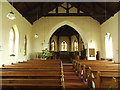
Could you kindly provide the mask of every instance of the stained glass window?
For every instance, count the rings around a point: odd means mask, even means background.
[[[74,51],[78,51],[78,43],[75,39],[74,44]]]
[[[62,41],[61,46],[61,51],[67,51],[67,45],[66,41]]]

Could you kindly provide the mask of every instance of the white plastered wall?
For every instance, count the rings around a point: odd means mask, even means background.
[[[101,25],[101,41],[102,39],[101,46],[102,44],[101,48],[102,52],[101,50],[102,54],[101,52],[101,57],[105,57],[104,58],[106,57],[105,48],[105,36],[108,31],[111,35],[112,37],[112,41],[113,45],[112,43],[113,47],[113,60],[116,62],[118,62],[118,13],[117,13],[109,19]]]
[[[2,35],[1,34],[0,35],[1,36],[2,36],[2,37],[2,41],[0,38],[0,42],[3,42],[1,43],[0,44],[2,44],[2,51],[1,50],[0,53],[2,52],[2,57],[1,59],[0,57],[1,63],[0,61],[1,66],[3,64],[9,64],[14,62],[26,60],[30,58],[31,50],[31,35],[32,25],[23,17],[22,16],[18,11],[13,8],[13,12],[15,13],[16,18],[15,20],[11,20],[6,17],[6,16],[11,10],[11,5],[7,2],[1,2],[0,5],[0,13],[1,11],[0,15],[2,14],[2,16],[1,15],[0,17],[2,17],[2,21],[1,19],[0,22],[1,20],[0,25],[1,26],[0,29],[1,31],[0,32],[1,33],[2,31]],[[8,50],[9,52],[9,32],[12,27],[13,27],[16,26],[18,30],[19,35],[18,52],[18,57],[16,58],[10,58],[9,54]],[[26,34],[27,38],[27,56],[24,56],[24,38]],[[1,8],[1,4],[2,6],[2,11]]]
[[[80,35],[83,40],[84,44],[86,48],[91,47],[95,47],[97,52],[99,50],[102,55],[102,57],[105,57],[104,38],[104,36],[106,32],[110,32],[112,36],[113,40],[113,46],[114,60],[118,61],[118,21],[118,13],[116,14],[101,25],[97,21],[90,17],[85,16],[77,17],[43,17],[36,21],[33,25],[33,26],[24,18],[14,9],[14,12],[16,16],[16,20],[12,21],[5,17],[10,11],[11,5],[8,3],[0,3],[0,11],[3,13],[0,13],[0,17],[3,17],[1,18],[0,19],[0,44],[2,47],[2,51],[0,51],[0,59],[2,62],[2,63],[7,64],[18,61],[19,60],[26,60],[28,59],[31,52],[40,52],[40,51],[44,49],[44,47],[48,47],[48,43],[51,36],[57,29],[64,25],[68,25],[74,28]],[[18,58],[14,59],[8,59],[9,55],[8,57],[9,33],[9,31],[13,25],[16,25],[19,31],[19,43]],[[24,36],[27,35],[27,39],[28,41],[27,46],[28,44],[27,51],[27,56],[24,56],[23,50],[24,50],[23,46],[24,44]],[[37,34],[40,36],[38,38],[34,38],[34,35]],[[44,41],[45,39],[45,43],[44,45],[40,44],[44,42]],[[31,41],[32,43],[32,51],[31,50]],[[92,44],[91,42],[92,39]],[[32,40],[31,38],[32,36]],[[102,43],[101,41],[102,39]],[[102,48],[102,52],[101,50]],[[5,61],[2,61],[3,60]]]
[[[3,55],[2,51],[3,53],[2,48],[3,44],[2,43],[2,13],[0,13],[0,62],[2,62],[2,53]],[[2,12],[2,2],[0,2],[0,12]],[[1,63],[0,65],[1,67]]]
[[[119,10],[118,17],[118,61],[120,64],[120,12]]]
[[[48,43],[51,36],[57,29],[64,25],[68,25],[75,29],[80,35],[83,40],[85,47],[85,48],[89,48],[87,47],[92,44],[88,44],[90,43],[91,40],[95,42],[93,45],[96,49],[97,51],[101,51],[101,40],[100,36],[101,36],[100,26],[99,22],[98,22],[92,18],[90,17],[85,16],[77,17],[72,16],[74,17],[72,17],[43,17],[38,20],[35,22],[34,23],[32,29],[33,29],[32,36],[32,53],[37,52],[41,52],[41,50],[45,49],[43,48],[48,46],[47,43]],[[40,35],[39,36],[39,38],[35,39],[34,36],[36,34]],[[42,47],[41,43],[45,40],[46,45],[43,45]]]

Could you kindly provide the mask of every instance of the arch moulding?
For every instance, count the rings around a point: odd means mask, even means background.
[[[55,31],[59,28],[65,25],[67,25],[75,29],[80,35],[84,43],[85,48],[87,49],[88,48],[88,44],[84,33],[82,29],[81,29],[76,25],[73,23],[69,21],[64,21],[60,23],[59,23],[52,28],[48,34],[46,38],[46,42],[48,43],[50,38]],[[48,46],[49,45],[45,46],[48,47]]]

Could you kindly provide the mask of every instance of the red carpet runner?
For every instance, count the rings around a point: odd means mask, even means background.
[[[88,89],[86,86],[79,77],[78,77],[73,69],[73,68],[72,64],[64,64],[63,66],[64,76],[65,86],[65,90],[72,90],[70,89],[75,90],[79,90],[77,89],[81,90]]]

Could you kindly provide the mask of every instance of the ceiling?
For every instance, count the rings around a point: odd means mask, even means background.
[[[83,14],[81,13],[69,14],[71,13],[67,12],[64,14],[59,14],[57,10],[58,9],[56,9],[56,13],[54,14],[50,14],[48,13],[54,9],[60,6],[63,8],[65,8],[61,5],[65,2],[14,2],[13,5],[22,15],[24,17],[32,24],[38,19],[44,16],[89,16],[93,18],[99,22],[101,24],[111,17],[112,16],[117,12],[120,10],[120,6],[118,2],[69,2],[67,3],[71,4],[71,8],[74,7],[78,8],[76,9],[79,10],[80,10],[84,12]],[[68,11],[68,8],[66,8],[66,11]],[[11,2],[10,3],[11,5]]]
[[[71,27],[67,25],[65,25],[61,27],[54,32],[53,37],[54,35],[59,36],[66,36],[79,35],[79,34],[76,30]],[[68,32],[69,32],[69,33],[68,34]]]

